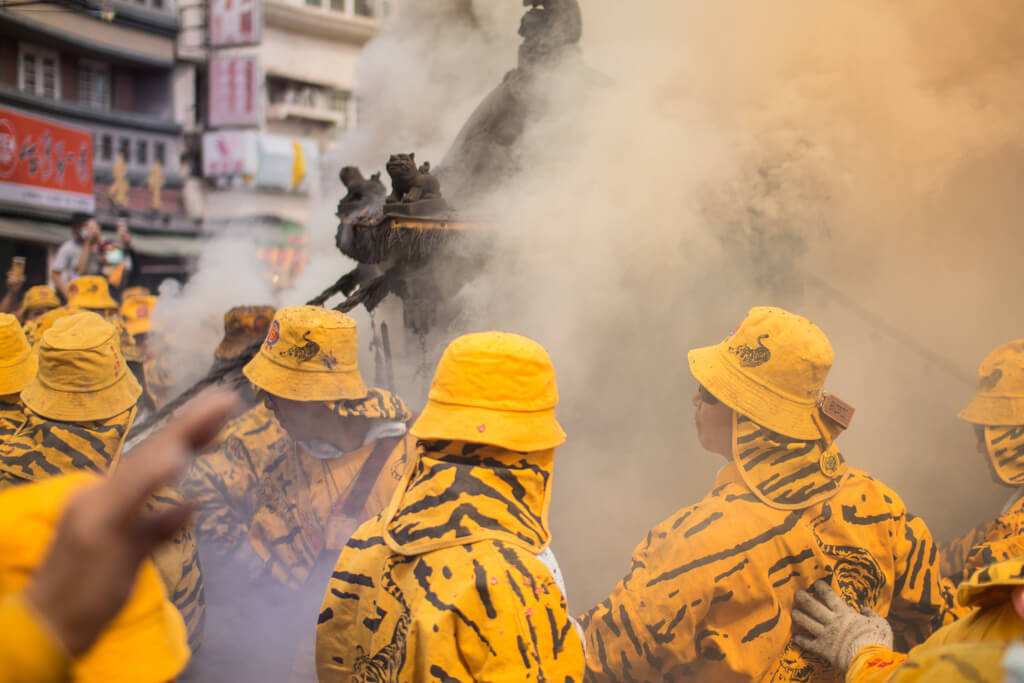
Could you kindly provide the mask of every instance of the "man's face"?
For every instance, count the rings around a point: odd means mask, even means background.
[[[718,454],[729,460],[732,456],[732,409],[719,401],[703,387],[699,387],[693,398],[693,403],[695,407],[695,422],[700,443],[705,450]]]
[[[24,322],[29,322],[37,319],[52,309],[48,309],[44,307],[37,307],[26,311],[24,317]]]
[[[343,417],[336,414],[327,403],[318,401],[307,402],[290,400],[262,392],[264,403],[274,414],[278,421],[292,439],[298,441],[320,440],[332,443],[344,452],[355,450],[362,445],[362,439],[367,427],[366,420],[360,417]]]

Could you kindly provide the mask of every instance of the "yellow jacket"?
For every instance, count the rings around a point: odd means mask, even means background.
[[[266,429],[249,436],[235,435],[227,438],[216,452],[200,457],[190,470],[182,486],[182,493],[199,504],[194,527],[201,540],[210,541],[223,554],[235,553],[246,539],[262,563],[257,571],[271,575],[276,581],[294,587],[303,586],[319,556],[326,550],[340,550],[351,533],[362,521],[378,513],[385,507],[404,471],[405,464],[415,449],[415,441],[407,435],[397,442],[375,481],[361,514],[355,519],[344,518],[340,511],[361,469],[378,443],[373,442],[357,450],[330,460],[320,460],[310,455],[296,442],[281,431]],[[268,445],[267,440],[275,435],[277,439]]]
[[[1001,661],[1001,653],[1009,642],[1024,638],[1024,622],[1017,614],[1009,598],[1011,589],[1024,583],[1024,558],[1018,557],[978,571],[958,589],[958,601],[962,604],[974,608],[968,615],[938,630],[929,638],[906,654],[900,654],[880,645],[864,647],[855,657],[847,674],[847,681],[859,683],[879,683],[883,681],[913,681],[927,673],[934,675],[930,680],[942,680],[937,673],[924,665],[937,666],[941,659],[961,658],[972,652],[971,658],[994,665]],[[999,644],[1000,648],[957,649],[962,644]],[[998,680],[1002,679],[980,678],[977,680]]]
[[[955,583],[965,579],[980,568],[1024,555],[1024,497],[1012,504],[1009,510],[998,517],[983,529],[970,532],[964,537],[951,544],[944,554],[944,568],[949,570],[950,579]]]
[[[43,480],[57,475],[81,472],[104,474],[118,465],[125,437],[134,419],[135,408],[105,421],[78,423],[48,420],[25,409],[26,418],[21,428],[0,446],[0,490],[30,482]],[[170,542],[162,546],[154,553],[153,560],[160,571],[171,600],[182,614],[188,629],[190,647],[194,650],[200,646],[205,617],[205,600],[198,554],[191,530],[185,529]],[[163,490],[146,504],[151,511],[182,499],[172,490]]]
[[[6,396],[0,396],[0,443],[1,443],[20,429],[27,419],[26,412],[24,405],[17,394],[13,394]]]
[[[548,546],[547,512],[554,450],[524,454],[464,442],[420,441],[420,458],[386,512],[358,529],[340,556],[327,589],[317,627],[317,671],[321,681],[546,681],[553,682],[581,681],[584,667],[582,644],[568,614],[565,597],[552,570],[553,554],[538,555]]]
[[[747,486],[732,461],[720,473],[712,491],[701,502],[682,510],[652,530],[633,554],[631,570],[606,600],[583,617],[588,653],[588,680],[603,681],[669,679],[686,675],[709,681],[787,681],[842,680],[842,673],[791,643],[793,594],[820,579],[826,579],[853,607],[870,607],[889,618],[899,641],[915,643],[953,616],[946,605],[952,601],[939,578],[936,547],[925,524],[909,515],[897,494],[862,471],[850,468],[833,496],[803,509],[783,510],[764,504]]]
[[[0,597],[0,629],[5,635],[0,641],[0,683],[60,683],[69,680],[71,660],[61,644],[54,639],[49,629],[20,595],[15,593]]]

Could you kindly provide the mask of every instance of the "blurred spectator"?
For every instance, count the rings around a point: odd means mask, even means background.
[[[91,215],[83,213],[75,213],[71,220],[72,238],[60,246],[51,268],[51,277],[56,288],[64,299],[68,298],[67,284],[80,275],[96,275],[101,273],[102,266],[99,253],[100,233],[100,226]]]

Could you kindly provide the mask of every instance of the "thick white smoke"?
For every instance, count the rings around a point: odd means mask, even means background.
[[[997,511],[1007,493],[990,483],[968,427],[954,417],[973,391],[974,369],[990,348],[1023,335],[1013,295],[1024,283],[1018,180],[1024,157],[1019,119],[1024,71],[1024,7],[988,0],[967,6],[954,0],[723,2],[585,2],[583,60],[611,83],[590,88],[556,78],[551,115],[521,141],[522,170],[473,210],[499,222],[498,259],[458,296],[467,311],[466,330],[495,327],[532,335],[550,349],[558,370],[568,442],[558,453],[552,521],[574,608],[582,610],[602,598],[628,566],[628,553],[654,523],[706,492],[721,461],[701,451],[693,434],[686,350],[722,340],[753,305],[778,304],[817,321],[834,343],[837,363],[827,386],[859,409],[852,428],[839,442],[850,461],[890,483],[941,537],[964,531]],[[475,105],[514,65],[520,2],[406,0],[392,29],[368,45],[360,70],[363,126],[340,139],[323,173],[329,189],[341,164],[360,165],[366,174],[381,169],[392,152],[411,152],[436,164]],[[328,191],[312,232],[314,263],[286,304],[308,299],[352,265],[333,250],[335,201]],[[248,291],[217,306],[257,303]]]

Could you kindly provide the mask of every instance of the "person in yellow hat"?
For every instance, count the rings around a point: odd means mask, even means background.
[[[849,466],[834,441],[851,419],[854,409],[822,391],[834,358],[826,335],[807,319],[775,307],[756,307],[727,339],[714,346],[689,351],[689,369],[699,384],[693,399],[700,446],[726,461],[711,491],[697,504],[684,508],[653,529],[633,554],[632,568],[606,600],[583,616],[588,656],[588,681],[673,679],[687,675],[699,680],[840,680],[843,674],[793,642],[790,612],[796,592],[821,579],[836,587],[844,600],[857,609],[870,608],[892,620],[899,642],[908,647],[955,616],[948,606],[953,600],[939,574],[935,544],[924,522],[908,514],[898,494],[864,472]]]
[[[966,616],[940,629],[906,655],[892,650],[892,631],[887,622],[876,614],[858,612],[845,603],[828,584],[819,581],[814,587],[816,596],[802,591],[797,594],[793,617],[802,632],[794,637],[804,648],[821,656],[841,671],[846,671],[846,680],[851,683],[872,683],[926,680],[952,680],[965,678],[965,671],[976,671],[979,675],[972,680],[1003,681],[1002,660],[1009,645],[1024,638],[1024,557],[1015,557],[979,570],[958,587],[958,602],[973,609]],[[961,663],[964,668],[950,670],[948,676],[942,676],[943,660]],[[969,647],[982,643],[989,647]]]
[[[58,308],[61,304],[55,290],[47,284],[30,287],[25,293],[20,310],[20,317],[23,324],[27,324],[49,311]]]
[[[320,680],[465,681],[581,681],[585,670],[582,641],[569,615],[560,571],[548,545],[551,539],[548,519],[554,451],[566,438],[554,415],[558,397],[554,370],[547,352],[536,342],[514,334],[491,332],[461,336],[447,347],[437,367],[425,409],[410,431],[418,439],[417,456],[384,514],[360,526],[339,557],[325,595],[317,625],[316,665]]]
[[[130,369],[142,387],[143,393],[140,403],[140,412],[143,420],[156,410],[156,400],[148,382],[145,367],[147,358],[144,350],[137,345],[133,333],[129,330],[118,304],[111,295],[108,282],[103,276],[93,275],[86,275],[74,279],[68,286],[68,308],[72,310],[83,310],[95,312],[113,325],[117,331],[121,349]]]
[[[120,351],[115,327],[90,311],[59,318],[44,334],[38,350],[38,371],[19,394],[26,409],[24,422],[5,442],[0,450],[0,490],[59,475],[77,472],[105,473],[118,467],[125,438],[134,421],[141,389]],[[205,612],[201,575],[194,538],[186,529],[154,559],[188,625],[192,646],[198,646]],[[149,503],[153,509],[161,509],[180,501],[180,496],[168,489]]]
[[[244,368],[245,377],[254,385],[281,428],[280,436],[268,446],[264,433],[232,433],[215,452],[200,457],[186,477],[180,490],[198,505],[195,528],[201,544],[219,560],[215,564],[234,567],[231,584],[239,584],[239,575],[261,598],[250,602],[256,613],[247,623],[268,622],[258,610],[278,598],[288,603],[273,619],[274,633],[263,634],[275,644],[294,629],[294,641],[309,632],[304,609],[314,611],[334,558],[360,522],[379,513],[386,505],[415,450],[415,442],[407,433],[408,408],[400,398],[383,389],[367,388],[358,369],[356,324],[346,315],[321,307],[297,306],[278,310],[256,355]],[[268,680],[286,680],[287,669],[268,675],[275,665],[286,667],[289,662],[271,656],[261,671]],[[258,638],[254,625],[249,637]]]
[[[217,430],[234,406],[232,396],[219,394],[198,398],[165,428],[139,445],[128,462],[107,478],[81,474],[53,478],[0,493],[0,523],[6,532],[0,536],[0,630],[0,681],[77,681],[159,683],[175,679],[189,657],[181,618],[167,601],[165,591],[147,555],[188,522],[188,508],[171,508],[154,517],[141,510],[150,494],[174,480],[202,444]]]
[[[245,376],[255,385],[286,434],[255,461],[243,438],[228,438],[217,453],[205,456],[192,467],[182,490],[199,504],[196,527],[201,537],[212,538],[224,553],[248,545],[260,559],[257,571],[294,588],[305,584],[316,561],[324,551],[339,550],[359,522],[383,509],[404,469],[405,460],[414,447],[404,422],[411,416],[402,399],[381,389],[366,389],[357,366],[356,324],[344,314],[318,307],[298,306],[278,310],[258,354],[244,367]]]
[[[245,383],[237,390],[247,410],[228,424],[211,444],[211,448],[219,447],[226,440],[233,437],[242,440],[250,454],[259,459],[264,451],[283,437],[285,433],[273,413],[264,401],[257,399],[251,384]],[[250,347],[263,341],[266,337],[276,309],[269,306],[238,306],[229,310],[224,316],[224,336],[215,351],[214,362],[211,372],[215,372],[239,361]]]
[[[1013,490],[999,517],[980,525],[942,549],[943,572],[956,583],[976,570],[989,564],[1024,554],[1024,339],[1001,345],[988,355],[980,365],[978,387],[974,397],[958,416],[973,426],[977,436],[978,450],[996,482]]]
[[[0,439],[5,439],[15,433],[22,425],[26,419],[20,393],[35,375],[38,367],[37,357],[29,344],[17,319],[9,314],[0,314]]]

